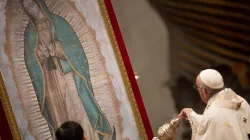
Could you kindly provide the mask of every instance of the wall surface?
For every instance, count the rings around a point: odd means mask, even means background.
[[[139,76],[138,82],[140,89],[146,108],[153,130],[155,134],[160,126],[164,123],[170,120],[176,114],[173,101],[170,90],[166,88],[165,84],[169,77],[169,52],[168,54],[169,46],[169,34],[164,22],[157,13],[150,5],[146,0],[123,0],[125,1],[117,0],[112,0],[112,2],[120,27],[134,70]]]

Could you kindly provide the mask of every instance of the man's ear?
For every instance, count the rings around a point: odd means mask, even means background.
[[[207,95],[207,90],[204,88],[202,89],[205,94]]]

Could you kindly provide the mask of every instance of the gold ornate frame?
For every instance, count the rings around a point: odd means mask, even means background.
[[[127,93],[128,97],[132,107],[133,112],[135,116],[135,118],[139,132],[142,140],[146,140],[148,139],[147,134],[145,130],[143,122],[138,108],[137,103],[135,99],[133,90],[129,80],[127,72],[123,61],[122,56],[120,52],[118,44],[115,36],[113,28],[111,24],[111,23],[104,0],[99,0],[99,5],[101,9],[103,16],[107,29],[112,45],[119,67]]]
[[[98,0],[99,4],[103,17],[108,33],[109,37],[111,41],[112,45],[114,51],[123,80],[126,91],[132,108],[140,135],[142,140],[147,140],[148,138],[141,116],[136,100],[134,94],[125,66],[119,48],[115,35],[113,28],[111,24],[110,18],[108,14],[107,8],[105,4],[105,0]],[[13,139],[16,140],[22,140],[21,135],[12,108],[4,82],[2,76],[0,72],[0,98],[3,105],[4,110],[6,117],[8,121],[9,127],[11,131]]]

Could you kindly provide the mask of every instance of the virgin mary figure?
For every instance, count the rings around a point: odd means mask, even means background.
[[[88,61],[82,46],[75,32],[67,21],[60,17],[50,12],[43,0],[23,0],[22,5],[30,20],[25,30],[24,37],[25,62],[40,105],[41,110],[51,129],[57,129],[60,125],[68,120],[69,112],[67,111],[66,94],[71,94],[71,89],[65,78],[65,74],[72,73],[75,86],[81,102],[85,110],[92,129],[97,135],[90,139],[103,139],[105,135],[111,134],[111,127],[105,115],[99,107],[94,97],[93,90],[90,78]],[[72,115],[77,115],[77,111]],[[83,131],[89,131],[88,129]]]

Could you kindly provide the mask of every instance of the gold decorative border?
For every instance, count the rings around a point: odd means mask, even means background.
[[[1,72],[0,73],[0,99],[2,103],[5,114],[9,125],[9,129],[10,128],[13,139],[14,140],[21,140],[21,136],[16,120],[14,113],[12,109],[12,108],[9,97],[8,96],[5,85],[4,84],[3,78]]]
[[[147,134],[142,120],[140,112],[135,99],[134,93],[131,86],[125,66],[119,48],[114,32],[107,10],[104,0],[98,0],[104,20],[108,33],[114,51],[118,64],[123,80],[127,93],[135,118],[140,135],[142,140],[148,140]]]

